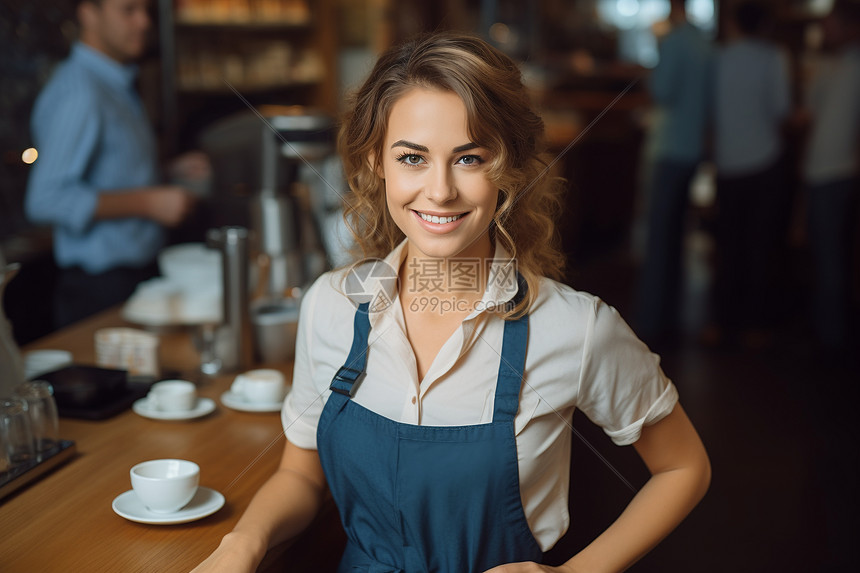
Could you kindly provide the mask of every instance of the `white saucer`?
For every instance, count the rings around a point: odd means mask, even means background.
[[[282,408],[284,399],[274,402],[256,403],[248,402],[241,396],[230,391],[221,394],[221,402],[226,406],[232,409],[248,412],[279,412]],[[289,390],[288,386],[283,397],[285,397]]]
[[[188,505],[176,512],[170,513],[154,513],[145,507],[133,490],[129,490],[121,494],[112,501],[112,509],[122,517],[135,522],[149,524],[175,524],[184,523],[200,519],[216,512],[224,505],[225,499],[222,494],[212,489],[200,486]]]
[[[132,408],[135,413],[148,418],[160,420],[187,420],[201,417],[207,415],[215,410],[216,404],[212,399],[202,397],[198,398],[196,407],[190,410],[184,411],[165,412],[153,409],[149,407],[147,398],[141,398],[133,403]]]

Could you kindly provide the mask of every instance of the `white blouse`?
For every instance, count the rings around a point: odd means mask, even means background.
[[[659,367],[659,358],[640,342],[615,309],[597,298],[546,278],[540,282],[539,294],[529,313],[529,340],[519,409],[515,422],[521,496],[529,526],[544,552],[553,546],[569,527],[568,496],[573,411],[578,407],[619,445],[633,444],[639,437],[642,426],[655,423],[670,413],[678,399],[677,390]],[[406,335],[404,315],[394,288],[391,304],[371,313],[366,373],[353,398],[358,404],[395,421],[417,425],[440,426],[482,424],[492,421],[496,381],[502,346],[504,321],[488,309],[514,298],[516,281],[490,280],[482,300],[441,348],[423,380],[418,380],[416,360]],[[355,305],[345,294],[345,270],[326,273],[307,291],[301,309],[292,387],[281,413],[287,438],[297,446],[315,450],[317,423],[329,394],[330,379],[346,360],[352,342]],[[406,255],[405,240],[385,258],[391,269],[398,269]],[[508,261],[510,257],[497,243],[494,262]]]

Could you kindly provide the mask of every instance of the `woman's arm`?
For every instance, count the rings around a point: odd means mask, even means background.
[[[711,469],[707,454],[699,436],[679,403],[670,414],[655,424],[643,427],[640,439],[633,445],[651,472],[652,476],[613,524],[580,552],[560,567],[552,568],[529,563],[511,564],[494,568],[489,573],[523,573],[531,571],[565,571],[569,573],[617,573],[625,570],[642,557],[672,531],[690,512],[704,495],[710,483]]]
[[[257,492],[246,510],[232,531],[224,536],[218,548],[193,571],[197,573],[223,572],[228,573],[253,573],[269,548],[299,534],[313,521],[321,506],[325,489],[325,479],[317,451],[300,448],[287,441],[279,468]]]
[[[651,472],[652,476],[613,524],[590,544],[564,565],[569,572],[620,572],[628,568],[666,537],[691,511],[704,495],[710,483],[711,471],[709,460],[701,439],[679,403],[669,415],[654,425],[643,427],[641,436],[634,446]]]

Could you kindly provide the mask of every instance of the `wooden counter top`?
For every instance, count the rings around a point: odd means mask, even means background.
[[[186,421],[158,421],[142,417],[129,410],[102,422],[60,418],[60,438],[76,441],[77,453],[73,459],[0,502],[0,569],[5,573],[62,572],[156,572],[189,571],[216,547],[222,536],[231,529],[258,488],[276,468],[284,445],[279,413],[246,413],[229,409],[220,403],[220,395],[228,389],[233,376],[219,376],[215,380],[198,383],[199,395],[216,400],[217,411],[201,419]],[[131,488],[129,470],[135,463],[155,458],[182,458],[197,462],[201,469],[200,485],[217,490],[226,497],[226,505],[213,515],[194,522],[177,525],[148,525],[131,522],[115,514],[111,507],[112,499]],[[287,543],[271,551],[259,571],[281,570],[288,561],[291,571],[333,571],[344,542],[334,505],[325,508],[315,524],[302,537],[302,543]],[[72,351],[77,364],[95,364],[93,332],[105,326],[130,326],[119,317],[119,309],[113,309],[29,344],[24,351],[53,347]],[[196,380],[197,355],[186,331],[162,333],[159,355],[163,371],[178,372],[187,379]],[[293,372],[290,364],[278,366],[289,378]]]

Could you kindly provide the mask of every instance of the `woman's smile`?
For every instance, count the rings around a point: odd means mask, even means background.
[[[419,219],[422,226],[431,233],[439,233],[441,234],[448,233],[458,228],[463,221],[468,216],[469,212],[448,215],[444,214],[433,214],[433,212],[421,211],[413,210],[413,212]]]

